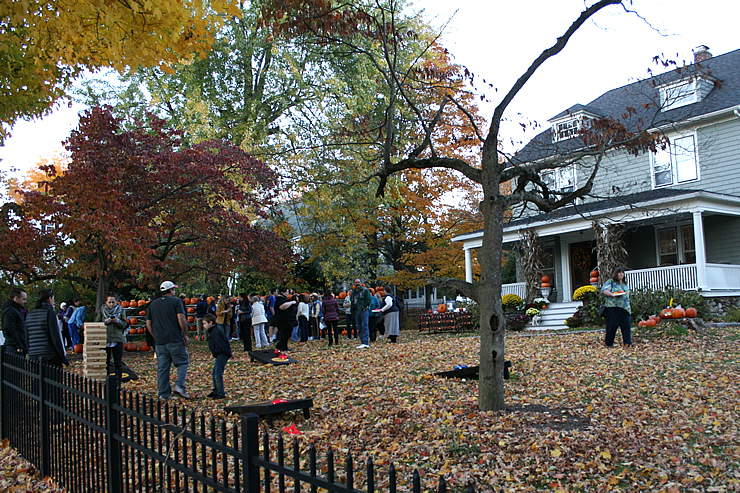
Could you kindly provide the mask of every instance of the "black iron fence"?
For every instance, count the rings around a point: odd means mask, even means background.
[[[216,418],[118,389],[114,378],[98,382],[0,350],[0,437],[7,438],[20,454],[38,467],[43,475],[52,477],[64,486],[68,492],[263,492],[307,491],[352,492],[397,491],[396,468],[391,464],[387,473],[378,482],[374,464],[369,458],[361,469],[356,469],[351,452],[346,455],[343,469],[335,468],[334,451],[330,447],[320,463],[314,443],[302,450],[300,441],[295,439],[287,452],[282,434],[272,441],[267,431],[260,438],[257,415],[245,415],[237,422]],[[447,492],[447,483],[440,476],[426,491]],[[418,472],[414,471],[410,491],[422,492],[422,482]],[[463,490],[475,491],[469,483]]]

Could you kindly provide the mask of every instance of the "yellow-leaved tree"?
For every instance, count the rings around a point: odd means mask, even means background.
[[[123,72],[142,66],[160,66],[165,70],[182,57],[205,53],[211,45],[213,28],[220,24],[221,15],[240,15],[234,0],[78,0],[27,0],[0,2],[0,145],[13,124],[20,118],[41,116],[49,112],[71,83],[82,71],[109,67]]]

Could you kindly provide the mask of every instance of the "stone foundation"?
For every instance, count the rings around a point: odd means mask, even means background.
[[[731,311],[740,309],[740,297],[705,297],[705,301],[708,311],[708,319],[720,319]]]

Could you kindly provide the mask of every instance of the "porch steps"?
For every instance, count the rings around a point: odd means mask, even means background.
[[[581,304],[580,300],[575,302],[551,303],[547,309],[541,310],[541,323],[536,326],[530,325],[526,327],[526,330],[534,331],[545,330],[557,330],[569,328],[564,323],[565,319],[573,315]]]

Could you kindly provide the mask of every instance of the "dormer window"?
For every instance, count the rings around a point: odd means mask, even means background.
[[[711,90],[713,86],[713,82],[705,78],[693,77],[690,79],[676,82],[659,87],[660,105],[662,111],[666,111],[685,106],[701,101]]]
[[[550,121],[552,125],[551,130],[552,138],[553,142],[558,142],[570,139],[577,136],[582,129],[588,126],[590,121],[599,116],[581,109],[572,112],[572,109],[563,113],[562,116],[551,119]]]

